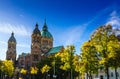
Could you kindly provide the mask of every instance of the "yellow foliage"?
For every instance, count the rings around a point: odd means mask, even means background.
[[[61,69],[66,70],[71,68],[70,64],[71,63],[67,62],[63,65],[65,66],[60,66]]]
[[[31,69],[30,73],[33,74],[37,74],[38,70],[38,68],[36,67],[31,67]]]
[[[50,66],[46,65],[41,69],[42,74],[43,73],[47,72],[52,68]]]
[[[61,53],[59,52],[55,54],[55,57],[57,57],[61,56]]]
[[[5,73],[10,76],[12,76],[14,71],[14,66],[12,61],[10,60],[6,60],[2,62],[2,64],[1,68],[2,66],[1,70]]]
[[[27,69],[26,71],[23,67],[20,71],[20,73],[25,74],[27,73]]]
[[[18,79],[23,79],[21,77]]]
[[[107,62],[107,58],[102,58],[100,62],[99,60],[99,64],[101,64],[101,65]]]

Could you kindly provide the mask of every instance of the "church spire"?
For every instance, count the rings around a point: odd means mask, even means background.
[[[37,34],[41,35],[40,32],[39,28],[38,27],[38,23],[36,23],[35,28],[33,31],[33,34]]]
[[[36,26],[37,29],[38,27],[38,23],[37,22],[35,26]]]
[[[14,33],[12,32],[11,36],[14,36]]]
[[[14,36],[14,33],[12,31],[11,36],[8,41],[9,42],[16,42],[16,40]]]
[[[45,20],[42,30],[44,31],[48,31],[48,28],[46,22],[46,17]]]

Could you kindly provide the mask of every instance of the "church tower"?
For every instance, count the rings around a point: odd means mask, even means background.
[[[12,32],[11,36],[8,41],[8,48],[6,54],[6,59],[8,60],[12,60],[15,64],[16,58],[16,40],[14,36],[14,33]]]
[[[52,47],[53,49],[53,38],[51,34],[48,30],[47,24],[46,23],[46,19],[42,29],[41,34],[41,49],[43,53],[47,53]]]
[[[41,58],[41,49],[40,51],[41,43],[41,34],[39,28],[38,29],[38,24],[36,22],[35,29],[34,29],[32,34],[32,38],[31,51],[31,64],[32,66],[36,66],[37,62],[38,63]]]

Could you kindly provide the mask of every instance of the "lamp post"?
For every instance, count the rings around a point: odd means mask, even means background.
[[[55,56],[54,59],[54,70],[53,79],[56,79],[57,75],[55,75]]]

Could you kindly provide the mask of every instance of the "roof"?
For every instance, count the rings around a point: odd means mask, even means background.
[[[42,37],[53,38],[50,32],[46,31],[41,31],[41,35]]]
[[[61,51],[63,47],[64,46],[59,46],[51,48],[47,54],[48,55],[57,53]]]
[[[31,54],[29,53],[22,53],[22,54],[18,56],[22,57],[27,56]]]
[[[11,36],[8,41],[9,42],[16,42],[16,40],[14,36],[14,33],[12,32]]]
[[[48,30],[48,28],[46,22],[45,20],[45,22],[42,29],[41,33],[41,37],[53,38],[51,34]]]
[[[38,24],[36,22],[36,25],[34,26],[36,26],[34,30],[33,31],[34,34],[39,34],[40,36],[40,30],[38,28]]]

